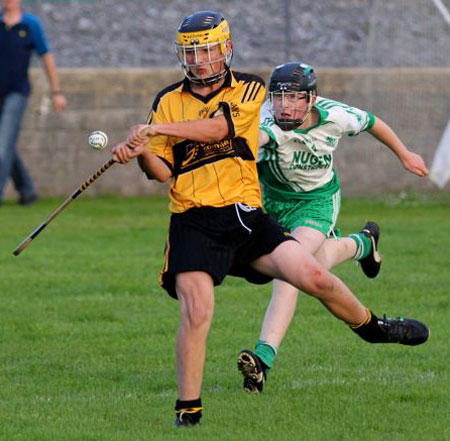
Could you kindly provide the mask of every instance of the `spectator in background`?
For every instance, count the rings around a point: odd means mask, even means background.
[[[29,82],[28,71],[31,56],[34,51],[41,57],[51,90],[53,105],[57,112],[62,112],[66,106],[66,100],[60,89],[53,55],[51,53],[41,23],[38,18],[22,10],[21,5],[21,0],[2,0],[2,10],[0,14],[0,205],[2,200],[4,188],[10,176],[20,196],[19,202],[23,205],[29,205],[37,201],[37,194],[31,177],[24,165],[16,148],[20,128],[31,87]]]

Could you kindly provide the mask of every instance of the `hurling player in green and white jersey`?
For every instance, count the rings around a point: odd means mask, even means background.
[[[291,62],[276,67],[272,73],[269,82],[269,98],[263,106],[260,126],[258,170],[263,189],[263,201],[266,211],[292,232],[293,236],[314,255],[327,270],[343,262],[352,259],[359,261],[366,276],[370,278],[376,277],[380,269],[381,258],[377,250],[379,227],[375,222],[368,222],[359,232],[343,238],[332,237],[340,209],[341,194],[339,178],[333,167],[333,153],[343,135],[355,136],[366,131],[390,148],[399,159],[405,169],[421,177],[428,175],[428,170],[421,156],[409,151],[390,127],[371,113],[328,99],[317,96],[317,78],[313,67],[299,62]],[[274,280],[272,297],[255,351],[244,350],[239,354],[238,365],[244,376],[244,388],[252,392],[262,392],[266,374],[273,365],[277,352],[295,311],[298,293],[296,288],[281,280]]]

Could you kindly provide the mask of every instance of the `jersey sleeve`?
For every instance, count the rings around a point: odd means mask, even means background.
[[[220,102],[219,105],[223,112],[227,122],[229,130],[228,138],[233,138],[242,136],[255,121],[255,115],[259,115],[260,109],[265,96],[265,86],[263,80],[255,76],[253,81],[249,81],[243,89],[242,95],[238,102]]]
[[[276,134],[274,130],[275,125],[275,121],[271,112],[270,111],[270,104],[267,99],[264,103],[261,109],[260,122],[260,129],[268,134],[269,138],[277,143],[277,138]]]
[[[351,107],[344,105],[342,107],[338,107],[338,114],[337,121],[343,133],[349,136],[355,136],[364,131],[366,131],[372,128],[375,122],[374,114],[367,112],[355,107]]]
[[[261,108],[260,121],[261,126],[273,119],[273,116],[271,110],[270,111],[271,107],[269,100],[266,100],[263,104]]]
[[[271,109],[270,111],[271,106],[269,100],[266,100],[262,106],[261,110],[260,121],[260,129],[269,135],[269,139],[267,143],[259,147],[258,156],[257,162],[263,162],[269,159],[271,156],[270,152],[275,150],[278,146],[277,134],[274,129],[275,127],[275,121],[272,114]]]
[[[25,14],[23,20],[28,26],[30,30],[35,48],[36,52],[39,56],[45,55],[46,53],[50,52],[50,47],[45,34],[41,21],[36,17],[29,14]]]
[[[272,153],[277,149],[278,145],[275,139],[274,138],[270,138],[268,142],[264,145],[259,147],[258,151],[258,155],[257,162],[259,163],[267,161],[272,157]]]

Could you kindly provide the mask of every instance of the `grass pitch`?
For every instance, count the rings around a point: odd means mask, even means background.
[[[354,264],[348,262],[335,270],[375,313],[411,315],[426,322],[432,328],[430,342],[417,348],[394,345],[370,345],[362,341],[328,313],[316,300],[302,295],[293,322],[262,396],[245,395],[236,367],[236,354],[241,348],[254,346],[270,294],[270,286],[254,286],[230,277],[217,291],[216,315],[210,335],[202,398],[206,409],[201,428],[177,430],[171,427],[176,396],[174,349],[179,307],[158,287],[158,272],[161,266],[168,219],[167,199],[80,198],[39,235],[19,257],[12,257],[12,249],[61,203],[51,198],[26,209],[7,202],[0,209],[0,440],[17,440],[195,440],[375,440],[450,440],[449,310],[450,306],[450,196],[390,197],[377,200],[344,200],[339,224],[345,235],[358,229],[368,220],[378,220],[382,229],[380,247],[384,260],[380,277],[368,281]]]

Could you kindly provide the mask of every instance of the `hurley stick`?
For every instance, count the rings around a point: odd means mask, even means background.
[[[29,235],[13,250],[13,255],[18,256],[40,232],[63,210],[74,200],[86,189],[109,169],[115,162],[113,159],[111,159],[101,167],[87,180],[78,188],[52,213],[48,217],[45,221],[41,224]],[[148,127],[139,132],[139,136],[145,137],[148,133]],[[127,147],[132,148],[131,145]]]
[[[51,221],[64,209],[74,200],[87,188],[112,166],[116,162],[112,159],[111,159],[101,167],[87,180],[78,188],[52,213],[48,217],[45,221],[41,224],[29,235],[13,250],[13,255],[18,256],[29,244]]]

